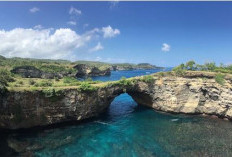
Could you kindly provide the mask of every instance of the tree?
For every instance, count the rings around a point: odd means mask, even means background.
[[[195,61],[191,60],[192,61],[188,61],[185,66],[186,66],[186,69],[189,70],[195,70],[196,68],[196,66]]]
[[[216,64],[213,62],[208,62],[210,63],[205,63],[205,66],[208,71],[214,71],[216,67]]]
[[[10,72],[8,70],[4,69],[0,69],[0,85],[3,86],[7,86],[8,84],[8,82],[10,82],[14,81],[13,77],[12,77]]]

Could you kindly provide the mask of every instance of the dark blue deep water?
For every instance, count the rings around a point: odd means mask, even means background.
[[[17,144],[18,150],[23,155],[28,156],[32,155],[42,157],[129,157],[200,157],[205,156],[209,157],[213,156],[218,157],[232,156],[232,123],[230,122],[215,118],[185,115],[177,115],[158,112],[148,108],[138,105],[128,94],[122,94],[115,98],[107,112],[100,117],[80,124],[75,124],[39,130],[23,132],[12,133],[4,137],[5,145]],[[127,77],[145,74],[148,71],[131,71],[131,76],[129,71],[119,71],[112,74],[117,78],[121,78],[125,73]],[[12,154],[10,150],[4,147],[5,156]],[[113,76],[109,77],[101,77],[105,80],[114,80]]]

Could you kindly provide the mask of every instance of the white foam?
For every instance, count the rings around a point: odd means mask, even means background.
[[[180,119],[171,119],[172,122],[178,121]]]

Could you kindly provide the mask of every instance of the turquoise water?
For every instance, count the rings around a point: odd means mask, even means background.
[[[22,155],[28,156],[32,154],[41,157],[61,157],[65,156],[70,157],[149,157],[175,157],[184,156],[182,157],[197,156],[232,156],[232,123],[220,119],[207,117],[184,115],[179,114],[177,115],[158,112],[148,108],[138,105],[128,94],[122,94],[115,98],[107,112],[95,119],[79,124],[73,124],[52,128],[13,133],[7,135],[2,138],[0,151],[6,156],[13,155],[12,150],[6,148],[7,143],[11,145],[16,143],[21,156]],[[16,148],[15,144],[13,147]]]

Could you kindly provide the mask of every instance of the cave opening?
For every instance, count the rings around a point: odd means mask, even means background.
[[[138,104],[130,95],[126,93],[122,93],[114,98],[114,99],[111,103],[107,110],[104,114],[104,118],[106,118],[112,120],[116,118],[121,118],[119,117],[127,116],[134,112],[138,106]]]

